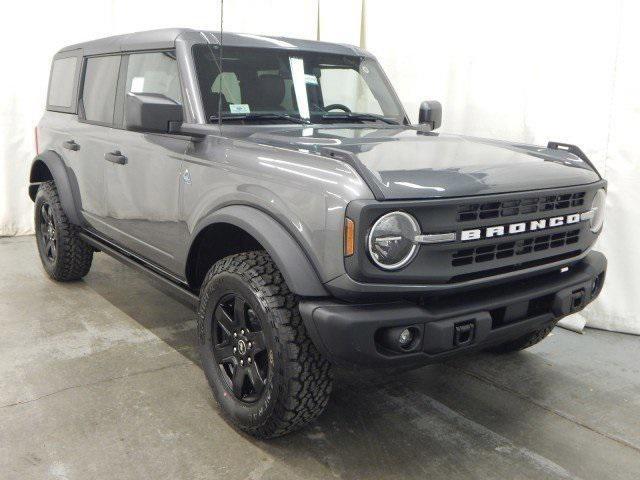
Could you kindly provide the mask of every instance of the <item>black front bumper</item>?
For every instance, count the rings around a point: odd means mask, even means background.
[[[607,264],[605,256],[598,252],[591,252],[582,260],[568,267],[567,271],[555,271],[522,279],[506,284],[481,288],[468,292],[428,297],[414,303],[406,300],[383,303],[354,304],[333,300],[301,300],[300,311],[309,334],[320,351],[334,363],[362,365],[372,367],[429,364],[517,339],[530,332],[552,325],[562,317],[580,310],[598,296],[603,283]],[[408,350],[389,348],[388,332],[409,327],[417,337]]]

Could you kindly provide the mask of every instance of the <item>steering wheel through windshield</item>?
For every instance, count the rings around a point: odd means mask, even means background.
[[[335,104],[328,105],[324,107],[324,110],[328,112],[332,110],[338,109],[342,110],[347,113],[351,113],[352,112],[350,108],[342,104],[337,103]]]

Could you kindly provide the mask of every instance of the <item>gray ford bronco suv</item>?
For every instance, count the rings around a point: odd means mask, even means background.
[[[79,280],[89,272],[94,252],[104,252],[148,274],[157,285],[197,308],[197,340],[203,368],[222,411],[239,428],[261,438],[281,435],[301,427],[324,411],[331,389],[331,365],[404,368],[423,365],[482,350],[506,352],[527,348],[545,338],[560,318],[583,308],[601,292],[606,270],[606,257],[591,249],[603,225],[606,183],[579,147],[552,142],[545,147],[435,133],[442,120],[439,102],[423,102],[418,125],[411,125],[401,103],[375,58],[361,48],[313,41],[177,29],[168,29],[117,36],[66,47],[55,55],[51,70],[46,110],[36,130],[37,154],[31,167],[29,194],[34,201],[37,245],[46,273],[57,281]]]

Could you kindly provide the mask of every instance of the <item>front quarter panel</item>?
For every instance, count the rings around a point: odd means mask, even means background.
[[[200,220],[212,212],[229,205],[249,205],[267,213],[285,228],[299,244],[312,263],[322,282],[326,282],[344,273],[343,250],[343,229],[346,207],[349,202],[358,198],[373,198],[372,193],[354,170],[343,162],[322,157],[303,151],[297,152],[211,134],[200,142],[193,142],[186,155],[184,170],[188,172],[190,183],[184,186],[182,206],[189,233],[193,239]],[[188,253],[185,249],[184,261]]]

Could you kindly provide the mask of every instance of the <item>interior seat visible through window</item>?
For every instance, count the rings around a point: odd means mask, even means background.
[[[222,100],[222,117],[242,117],[252,113],[263,114],[253,116],[247,121],[258,122],[280,122],[283,114],[322,123],[377,121],[370,118],[363,120],[344,114],[350,112],[357,114],[370,114],[386,117],[378,121],[404,122],[404,116],[401,107],[393,96],[389,94],[388,86],[375,60],[356,56],[297,51],[292,52],[285,49],[232,47],[224,47],[224,58],[219,59],[220,51],[218,46],[201,44],[193,46],[193,53],[204,111],[207,119],[218,118],[218,100]],[[325,105],[334,105],[331,112],[327,112]],[[280,114],[273,118],[269,113]],[[222,63],[222,74],[219,67]]]
[[[272,75],[270,74],[257,77],[252,86],[255,87],[249,93],[247,101],[252,111],[280,111],[284,110],[282,103],[285,95],[285,80],[279,75]]]
[[[162,94],[178,103],[182,103],[181,89],[178,72],[177,61],[174,52],[153,52],[151,53],[136,53],[130,55],[127,73],[127,78],[126,89],[127,93],[153,93]]]

